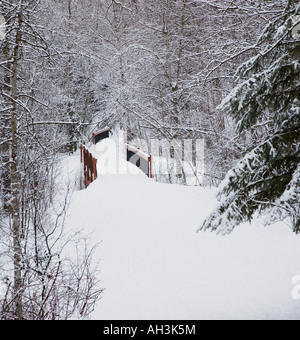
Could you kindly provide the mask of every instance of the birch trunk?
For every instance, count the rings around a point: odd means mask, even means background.
[[[22,255],[20,240],[20,211],[19,188],[18,154],[18,118],[17,114],[18,86],[18,62],[20,47],[22,36],[22,20],[23,22],[22,8],[23,0],[20,5],[17,21],[17,29],[13,54],[11,90],[12,105],[11,120],[11,137],[12,141],[11,148],[11,183],[12,205],[12,226],[13,242],[14,264],[14,283],[15,305],[15,318],[20,320],[23,316],[22,307],[22,290],[23,286],[22,281],[21,256]]]

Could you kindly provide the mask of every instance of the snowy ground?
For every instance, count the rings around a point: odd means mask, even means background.
[[[122,175],[110,174],[107,156],[98,147],[93,147],[93,154],[98,160],[99,178],[88,189],[75,192],[71,203],[67,225],[69,229],[75,230],[84,229],[86,233],[93,233],[94,243],[102,241],[97,254],[100,260],[101,280],[105,291],[93,314],[93,319],[108,320],[187,320],[212,319],[300,319],[300,300],[293,300],[291,293],[293,288],[292,279],[295,275],[300,275],[300,237],[294,235],[285,224],[279,224],[266,228],[258,221],[251,226],[243,225],[236,229],[232,235],[224,237],[208,233],[196,233],[198,226],[215,205],[214,190],[199,188],[160,184],[149,179],[129,164],[111,154],[110,158],[123,165]],[[70,159],[70,168],[79,166],[73,155]],[[109,141],[103,142],[103,151]],[[127,165],[130,171],[125,175]]]

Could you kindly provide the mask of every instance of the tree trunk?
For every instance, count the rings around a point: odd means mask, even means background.
[[[1,143],[0,149],[1,153],[1,162],[2,160],[1,169],[1,186],[3,197],[3,209],[6,215],[7,214],[11,213],[10,195],[11,195],[10,156],[10,143],[7,137],[7,133],[10,129],[10,113],[9,108],[11,105],[11,101],[5,97],[4,107],[8,108],[1,114],[2,125],[1,128],[1,140],[3,141],[8,140],[4,143]],[[3,93],[6,95],[11,93],[11,89],[10,85],[11,79],[11,65],[9,62],[10,58],[9,41],[5,37],[2,50],[4,58],[7,62],[6,68],[4,72],[3,81]],[[4,19],[7,21],[7,18]]]
[[[20,240],[20,211],[19,188],[18,154],[18,127],[17,110],[18,88],[18,62],[20,46],[22,35],[21,31],[23,18],[22,15],[22,2],[21,2],[18,15],[18,24],[15,41],[12,70],[13,71],[11,85],[12,97],[11,128],[11,138],[12,142],[11,147],[11,183],[12,205],[12,227],[13,241],[14,263],[14,283],[15,305],[15,318],[20,320],[22,317],[22,291],[23,285],[22,281],[21,254],[22,254]]]

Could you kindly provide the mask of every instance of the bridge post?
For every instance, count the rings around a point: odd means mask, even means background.
[[[95,181],[97,178],[97,159],[93,158],[93,165],[94,179]]]

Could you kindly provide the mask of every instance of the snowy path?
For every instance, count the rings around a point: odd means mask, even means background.
[[[230,236],[224,237],[208,233],[196,234],[197,227],[216,204],[213,191],[199,188],[167,185],[157,183],[143,175],[101,175],[101,157],[97,154],[100,177],[87,189],[74,194],[69,214],[68,227],[74,229],[84,229],[87,233],[94,232],[93,240],[97,242],[102,241],[97,254],[101,260],[101,281],[106,290],[93,315],[94,319],[114,320],[119,319],[130,320],[179,319],[183,320],[214,319],[286,319],[300,319],[300,301],[293,300],[291,296],[292,287],[291,280],[293,276],[300,275],[300,238],[291,233],[287,227],[279,224],[269,228],[264,228],[258,224],[251,227],[246,225],[239,228]]]

